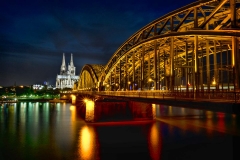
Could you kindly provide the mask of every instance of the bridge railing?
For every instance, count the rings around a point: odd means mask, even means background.
[[[195,100],[193,99],[204,100],[213,100],[218,101],[216,100],[223,101],[233,102],[235,103],[240,102],[240,92],[238,92],[230,91],[232,92],[222,91],[213,90],[209,91],[202,91],[194,92],[190,90],[190,91],[176,91],[172,92],[168,91],[163,90],[165,91],[99,91],[101,92],[93,91],[79,91],[76,93],[81,93],[95,95],[117,96],[128,97],[150,98],[167,99],[177,99],[179,100],[184,99]]]

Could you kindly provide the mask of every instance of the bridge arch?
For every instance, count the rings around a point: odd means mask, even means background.
[[[97,90],[97,89],[99,85],[99,78],[101,75],[104,69],[104,67],[103,65],[93,64],[88,64],[84,65],[80,73],[78,85],[78,90]]]
[[[239,28],[240,18],[240,2],[233,0],[223,0],[219,1],[213,0],[201,0],[180,8],[165,15],[155,20],[139,30],[122,44],[113,55],[105,66],[99,80],[106,90],[159,90],[161,89],[176,90],[183,88],[186,90],[203,90],[207,88],[209,90],[213,87],[216,89],[225,89],[224,86],[228,86],[228,91],[232,85],[235,89],[240,89],[240,70],[239,43],[240,32]]]

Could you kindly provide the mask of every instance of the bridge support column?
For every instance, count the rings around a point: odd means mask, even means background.
[[[94,122],[94,119],[95,115],[94,117],[95,112],[94,109],[95,111],[95,106],[94,102],[90,100],[86,100],[85,103],[86,107],[85,120],[85,121],[90,122]]]
[[[157,53],[157,42],[155,39],[154,44],[154,90],[158,90],[159,88],[159,84],[158,86],[159,81],[158,79],[158,75],[157,72],[158,74],[157,70],[158,66],[157,68],[157,56],[158,58]]]
[[[132,90],[135,90],[135,51],[134,49],[132,56],[132,66],[133,64],[132,68],[133,72],[132,70]]]
[[[174,70],[174,37],[170,37],[171,41],[170,42],[170,90],[173,91],[174,91],[174,77],[175,79],[174,75],[175,77]]]
[[[129,86],[128,81],[129,83],[128,74],[128,59],[126,54],[125,61],[125,90],[129,90]]]
[[[234,85],[234,89],[235,91],[240,89],[240,77],[239,79],[240,73],[240,63],[239,65],[240,61],[239,48],[239,42],[237,38],[238,37],[233,36],[232,39],[232,60],[233,74],[234,78],[233,76],[234,83],[233,81]]]
[[[116,73],[117,67],[115,67],[114,72],[114,91],[118,90],[117,89],[116,80]]]
[[[163,57],[164,69],[164,79],[163,83],[164,81],[164,85],[166,88],[164,89],[168,90],[169,89],[168,86],[166,72],[166,58],[165,60],[166,56],[165,50],[163,50],[164,58]]]
[[[147,73],[148,81],[147,79],[148,86],[148,90],[152,89],[151,88],[152,81],[151,77],[150,64],[150,53],[148,53],[148,68]]]
[[[207,76],[207,83],[208,93],[210,90],[210,83],[211,79],[210,74],[210,64],[209,51],[210,47],[209,49],[209,40],[206,40],[206,62]]]
[[[199,65],[198,61],[199,63],[198,58],[198,36],[195,36],[194,39],[194,56],[195,58],[194,65],[195,63],[194,68],[194,72],[195,74],[193,76],[194,81],[193,82],[194,98],[194,100],[197,96],[199,89]]]
[[[122,82],[121,84],[122,75],[121,62],[121,61],[120,59],[119,66],[119,90],[123,89],[122,88]]]
[[[109,87],[110,89],[108,90],[112,91],[112,86],[113,88],[112,83],[112,71],[110,74],[109,83]]]
[[[140,74],[141,74],[140,78],[141,76],[140,80],[140,84],[141,88],[140,86],[141,90],[143,90],[144,78],[144,61],[145,51],[145,47],[143,44],[142,46],[141,60],[140,58],[141,62],[141,71]]]
[[[214,40],[214,75],[215,85],[215,89],[218,89],[218,81],[219,83],[218,76],[217,61],[217,53],[216,40]]]
[[[186,76],[185,74],[186,78],[185,76],[186,80],[186,91],[188,97],[189,88],[189,84],[188,86],[189,82],[189,69],[187,66],[185,70],[186,70]],[[184,65],[188,66],[189,65],[188,62],[188,44],[186,41],[185,46],[185,51],[186,49],[185,54],[185,58],[186,56],[185,60],[186,58],[186,64]]]

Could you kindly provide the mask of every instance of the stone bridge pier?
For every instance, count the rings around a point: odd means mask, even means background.
[[[84,99],[81,104],[77,102],[77,104],[76,105],[79,111],[81,116],[85,119],[86,122],[104,122],[125,121],[146,121],[153,120],[156,118],[156,114],[155,105],[150,104],[146,103],[130,101],[125,101],[109,99],[95,100],[95,101],[91,99]]]

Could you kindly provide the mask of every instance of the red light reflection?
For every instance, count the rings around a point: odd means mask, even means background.
[[[160,158],[162,147],[162,142],[160,133],[162,133],[157,129],[159,129],[156,124],[152,124],[152,126],[150,130],[149,129],[148,139],[149,149],[151,158],[154,160],[159,160]]]

